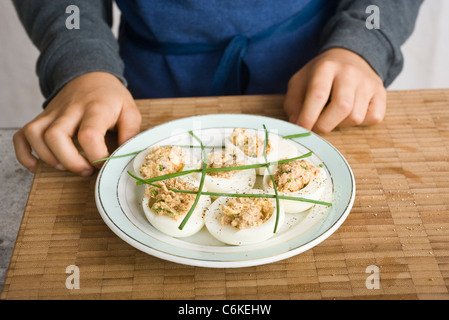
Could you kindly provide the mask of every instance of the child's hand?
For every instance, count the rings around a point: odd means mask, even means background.
[[[358,55],[348,50],[338,48],[327,50],[312,60],[290,79],[284,104],[284,108],[291,122],[295,123],[307,129],[322,133],[328,133],[338,126],[369,125],[381,122],[384,118],[386,107],[386,92],[381,79],[365,60]]]
[[[130,93],[122,83],[114,76],[108,73],[100,72],[92,72],[77,77],[64,86],[48,105],[44,111],[15,134],[13,140],[17,158],[22,165],[31,171],[35,171],[37,164],[37,158],[32,154],[33,150],[39,158],[48,164],[60,170],[69,170],[84,176],[90,176],[94,171],[91,161],[109,156],[104,138],[107,131],[116,128],[118,132],[118,142],[121,144],[138,133],[140,129],[141,119],[140,113]],[[72,139],[76,134],[79,142],[87,158],[80,154]]]

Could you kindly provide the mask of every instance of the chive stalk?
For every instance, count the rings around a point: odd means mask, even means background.
[[[269,162],[261,164],[244,165],[231,167],[211,168],[206,168],[205,172],[207,173],[211,172],[228,171],[240,170],[253,169],[262,167],[266,167],[268,165],[273,165],[280,164],[309,157],[312,155],[312,151],[305,154],[297,157],[286,159],[280,160],[273,162]],[[155,182],[172,178],[189,174],[198,172],[202,172],[202,169],[190,169],[192,170],[187,170],[169,174],[159,176],[143,180],[146,182],[140,181],[136,184],[141,184]]]
[[[203,156],[202,173],[199,186],[197,195],[192,206],[181,223],[178,228],[182,230],[192,214],[195,209],[198,202],[200,198],[205,179],[206,174],[207,162],[207,155],[204,147],[201,140],[192,132],[194,131],[189,131],[189,134],[194,138],[200,143],[201,149]]]
[[[108,157],[99,159],[92,161],[92,163],[102,162],[107,160],[120,158],[137,155],[137,154],[141,152],[146,149],[142,149],[142,150],[122,155]],[[284,139],[290,139],[309,136],[311,135],[311,132],[307,132],[305,133],[295,134],[291,135],[283,136]],[[201,148],[201,146],[185,145],[174,145],[173,146],[177,146],[181,148]],[[220,148],[224,149],[226,147],[222,145],[223,146],[203,146],[203,148]],[[172,145],[163,145],[166,146],[172,146]]]
[[[303,137],[310,136],[311,134],[311,132],[304,132],[306,133],[295,134],[291,135],[283,136],[284,139],[291,139]]]
[[[92,161],[92,163],[95,163],[105,161],[111,159],[121,158],[125,157],[132,156],[136,155],[142,151],[144,150],[139,150],[141,151],[138,151],[122,155],[108,157],[99,159]]]
[[[205,195],[220,197],[220,196],[229,197],[242,197],[265,198],[275,198],[277,195],[267,194],[260,194],[242,193],[244,194],[236,193],[226,193],[212,192],[202,191],[200,195]],[[305,202],[327,206],[332,206],[332,203],[327,202],[323,201],[299,197],[295,197],[279,195],[279,199],[290,200]],[[147,184],[157,188],[162,188],[161,186],[153,183],[148,183],[147,181],[140,178],[136,176],[129,171],[127,172],[130,176],[143,184]],[[169,191],[191,194],[198,194],[199,192],[197,191],[168,188]]]
[[[273,188],[275,193],[276,209],[276,215],[275,226],[273,232],[274,233],[278,232],[277,231],[278,224],[279,220],[279,211],[280,209],[279,196],[276,184],[273,176],[271,172],[270,165],[268,165],[267,155],[266,153],[268,141],[268,131],[264,123],[263,127],[265,131],[265,139],[264,143],[263,156],[264,156],[266,169],[268,173],[273,184]]]

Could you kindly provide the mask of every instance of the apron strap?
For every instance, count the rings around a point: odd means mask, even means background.
[[[249,78],[249,71],[243,60],[248,47],[249,39],[242,35],[236,35],[228,44],[222,56],[213,78],[210,90],[210,94],[214,96],[221,95],[232,95],[241,93],[245,91]]]

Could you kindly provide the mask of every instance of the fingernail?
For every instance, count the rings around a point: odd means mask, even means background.
[[[55,167],[56,169],[61,171],[65,171],[67,169],[61,164],[57,164]]]
[[[88,177],[92,175],[92,170],[85,170],[81,172],[81,176],[86,177]]]

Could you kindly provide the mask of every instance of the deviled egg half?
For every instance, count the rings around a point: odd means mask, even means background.
[[[218,171],[207,172],[205,179],[205,185],[210,192],[225,193],[243,193],[253,188],[256,180],[256,173],[255,169],[246,169],[242,170]],[[207,169],[222,168],[226,168],[244,165],[248,164],[248,161],[239,153],[235,152],[235,150],[227,149],[213,150],[208,156]]]
[[[325,190],[327,176],[323,168],[317,166],[306,160],[302,159],[288,162],[277,165],[270,168],[279,194],[286,196],[305,198],[313,200],[320,200]],[[281,199],[286,213],[296,213],[304,211],[314,206],[314,203],[292,200]],[[264,190],[269,193],[274,194],[273,184],[270,175],[266,174],[263,178],[263,182]]]
[[[198,191],[199,181],[190,176],[184,176],[161,181],[155,183],[158,187],[147,185],[142,202],[142,206],[145,214],[148,220],[155,228],[163,233],[173,237],[187,237],[196,233],[202,229],[204,225],[204,213],[211,203],[210,195],[201,195],[192,214],[182,230],[178,228],[194,203],[197,194],[176,192],[169,189],[193,191]],[[203,188],[204,192],[207,189]]]
[[[265,159],[263,154],[266,136],[264,131],[260,131],[252,129],[235,128],[229,136],[225,138],[225,146],[236,151],[245,157],[249,163],[256,164],[265,163]],[[278,160],[297,156],[298,152],[295,146],[289,141],[273,133],[268,133],[268,139],[266,151],[268,162],[274,162]],[[264,174],[266,169],[264,166],[256,169],[257,174],[262,175]]]
[[[192,169],[198,169],[200,166],[199,161],[190,153],[177,146],[163,146],[155,145],[155,146],[148,148],[137,154],[133,161],[133,167],[135,174],[144,179],[148,179],[164,175]]]
[[[205,214],[205,224],[210,234],[220,241],[232,245],[245,245],[258,243],[271,238],[274,234],[276,219],[276,200],[272,198],[238,197],[233,198],[229,197],[220,197],[209,206]],[[278,228],[282,225],[285,216],[283,207],[280,205],[279,209]],[[262,190],[254,189],[250,193],[263,193]]]

